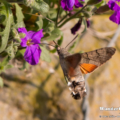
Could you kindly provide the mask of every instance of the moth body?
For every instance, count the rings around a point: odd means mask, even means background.
[[[67,78],[67,82],[69,89],[70,90],[72,95],[74,99],[79,99],[85,96],[86,95],[86,91],[84,78],[82,74],[86,74],[91,72],[93,71],[107,61],[111,58],[114,53],[115,53],[116,49],[112,47],[108,47],[102,48],[92,51],[83,53],[79,53],[73,54],[72,55],[64,48],[62,48],[58,47],[57,50],[59,56],[60,62],[65,78]]]
[[[66,77],[68,77],[67,69],[68,65],[68,64],[65,60],[65,56],[66,58],[69,54],[70,55],[67,51],[66,49],[62,48],[57,50],[59,56],[60,62],[60,64],[62,68],[63,72]]]
[[[61,48],[57,49],[58,55],[59,55],[60,63],[61,66],[65,77],[66,77],[68,81],[67,85],[68,84],[69,89],[71,92],[72,96],[76,99],[78,99],[85,95],[86,93],[84,78],[82,75],[82,71],[81,73],[80,68],[79,66],[74,66],[76,67],[72,66],[72,65],[70,61],[66,61],[68,60],[66,58],[70,56],[70,52],[69,54],[65,48],[63,48],[59,49]]]
[[[82,74],[86,74],[91,72],[93,71],[104,63],[111,58],[114,53],[115,53],[116,49],[112,47],[108,47],[102,48],[92,51],[83,53],[79,53],[73,54],[72,55],[64,48],[62,48],[58,47],[57,50],[59,56],[60,62],[60,64],[62,68],[65,78],[67,78],[67,82],[69,89],[70,90],[72,95],[74,99],[79,99],[85,96],[86,95],[86,91],[84,78]]]

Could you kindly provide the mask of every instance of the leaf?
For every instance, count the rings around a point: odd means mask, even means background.
[[[99,0],[88,0],[87,5],[93,5],[101,3],[101,1]]]
[[[4,15],[0,15],[0,24],[4,22],[6,18],[6,16]]]
[[[23,57],[26,49],[21,49],[23,50],[19,50],[20,54],[22,54]]]
[[[11,68],[11,65],[8,64],[9,60],[10,60],[8,56],[6,57],[1,61],[3,62],[0,62],[0,73],[4,72],[6,68],[7,69]]]
[[[26,49],[20,49],[22,50],[18,50],[15,56],[16,59],[20,60],[24,60],[24,58],[23,57]]]
[[[37,22],[36,20],[37,27],[38,25],[38,30],[41,30],[43,26],[43,21],[42,17],[38,17]]]
[[[63,41],[63,36],[61,36],[61,37],[57,42],[58,45],[61,45]]]
[[[46,29],[43,30],[50,35],[51,35],[53,30],[54,30],[55,26],[54,28],[55,24],[51,22],[49,22],[49,23],[46,28]]]
[[[17,28],[21,27],[25,27],[25,25],[23,21],[24,17],[22,10],[22,9],[16,2],[15,4],[16,10],[17,24],[15,25]]]
[[[7,47],[5,51],[9,54],[8,55],[11,59],[15,57],[15,55],[16,51],[15,51],[13,46],[13,42],[11,42],[11,44]]]
[[[51,41],[57,38],[62,35],[63,35],[62,31],[58,28],[56,28],[51,32],[51,36],[44,38],[41,39],[44,40]]]
[[[106,4],[107,3],[103,0],[94,6],[98,7],[96,8],[98,8]]]
[[[42,0],[34,0],[31,2],[28,0],[24,0],[24,3],[25,5],[30,7],[35,10],[40,12],[44,15],[45,12],[46,14],[49,10],[49,5]]]
[[[8,56],[4,58],[0,64],[0,66],[4,66],[8,63],[9,59]]]
[[[51,19],[55,19],[57,15],[57,9],[55,9],[51,8],[48,13],[48,17]]]
[[[40,47],[42,50],[40,58],[41,59],[44,61],[49,62],[51,62],[50,53],[49,52],[45,47],[41,46]]]
[[[39,11],[43,14],[43,13],[47,13],[49,10],[49,5],[42,0],[37,0],[37,5],[36,3],[35,10],[37,7]]]
[[[4,51],[7,45],[10,32],[11,25],[13,21],[13,17],[12,12],[8,4],[5,0],[0,0],[1,1],[3,2],[6,8],[6,18],[7,16],[6,25],[4,31],[0,33],[1,34],[0,45],[0,53]]]
[[[54,53],[58,50],[54,49],[49,51],[52,53]]]
[[[4,83],[3,85],[3,80],[1,76],[0,79],[0,87],[3,87]]]

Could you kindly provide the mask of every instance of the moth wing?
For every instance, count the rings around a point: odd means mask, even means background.
[[[114,53],[115,53],[116,49],[112,47],[104,47],[106,48],[101,48],[93,51],[82,53],[81,56],[80,67],[81,71],[85,74],[89,73],[93,71],[98,67],[103,64],[111,58]]]
[[[77,71],[75,71],[75,68],[78,66],[80,66],[80,69],[84,75],[85,74],[92,72],[95,68],[96,70],[97,66],[93,64],[83,63],[84,64],[79,64],[82,58],[81,54],[77,53],[78,54],[74,54],[66,57],[65,59],[70,65],[69,69],[68,70],[69,75],[73,76],[74,74],[75,76],[75,72],[77,75]]]
[[[93,71],[98,67],[104,63],[111,58],[114,53],[115,53],[116,49],[112,47],[104,47],[106,48],[101,48],[93,51],[87,52],[81,54],[79,53],[71,55],[66,57],[65,60],[69,62],[72,67],[73,65],[73,68],[75,68],[79,65],[81,70],[83,74],[85,74],[89,73]]]
[[[66,63],[68,63],[67,71],[69,78],[69,83],[68,85],[71,92],[73,98],[75,99],[79,99],[85,96],[86,94],[85,83],[84,78],[81,71],[80,70],[79,65],[78,67],[81,57],[79,56],[82,56],[78,53],[76,54],[70,55],[66,57],[65,58]]]
[[[77,53],[76,54],[70,55],[66,57],[65,56],[65,60],[69,63],[71,67],[76,68],[78,65],[81,59],[81,54]]]
[[[97,66],[93,64],[83,63],[84,64],[80,64],[80,68],[83,74],[86,74],[91,72],[95,70],[98,66]]]

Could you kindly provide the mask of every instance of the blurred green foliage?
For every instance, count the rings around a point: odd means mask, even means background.
[[[86,20],[90,17],[95,14],[93,10],[93,9],[97,9],[101,7],[106,4],[104,0],[98,3],[97,1],[97,3],[93,0],[85,0],[85,2],[81,2],[85,5],[83,6],[85,7],[76,9],[77,8],[73,8],[73,11],[76,13],[72,15],[70,12],[66,11],[63,10],[60,5],[60,1],[58,0],[30,0],[32,1],[26,0],[0,0],[0,58],[3,58],[1,63],[0,64],[0,71],[2,72],[8,66],[7,64],[3,64],[4,60],[5,60],[8,64],[10,59],[14,59],[21,60],[25,66],[26,62],[23,58],[25,49],[20,46],[21,39],[21,35],[18,33],[17,29],[21,27],[25,27],[28,31],[30,30],[37,31],[43,29],[44,35],[45,36],[41,39],[42,43],[44,41],[48,44],[50,42],[54,40],[58,43],[57,44],[61,46],[61,45],[63,41],[63,34],[61,28],[65,24],[72,19],[79,19],[83,18],[83,22],[84,28],[83,33],[85,32],[87,27],[86,24]],[[56,52],[56,48],[52,49],[49,53],[45,46],[42,46],[42,44],[40,46],[42,50],[41,59],[47,62],[51,62],[50,53],[54,53]],[[70,52],[75,46],[76,42],[70,48]],[[7,61],[5,57],[9,58],[7,59]],[[92,7],[90,6],[93,5]]]

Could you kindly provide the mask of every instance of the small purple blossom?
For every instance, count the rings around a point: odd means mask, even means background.
[[[64,10],[68,11],[73,10],[73,6],[77,7],[75,8],[83,7],[83,5],[77,0],[61,0],[61,6]],[[85,0],[80,0],[83,1]]]
[[[24,54],[24,57],[27,62],[32,65],[36,65],[39,61],[40,55],[41,55],[41,51],[42,51],[39,46],[41,38],[43,37],[43,32],[42,34],[43,30],[42,28],[41,30],[37,32],[33,31],[29,31],[27,32],[26,28],[18,28],[18,32],[20,33],[24,33],[26,36],[23,38],[21,38],[21,45],[22,47],[26,47],[26,50]]]
[[[90,20],[88,19],[86,19],[87,27],[88,29],[90,26]]]
[[[77,34],[75,33],[80,29],[82,22],[82,20],[79,20],[71,30],[72,35],[73,34]]]
[[[114,13],[110,16],[110,20],[118,24],[119,26],[120,22],[120,6],[116,3],[117,2],[115,1],[120,2],[120,0],[109,0],[108,5],[110,9],[114,11]]]

